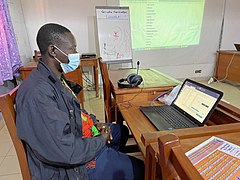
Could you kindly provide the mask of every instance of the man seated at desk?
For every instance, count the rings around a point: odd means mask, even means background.
[[[125,145],[127,140],[128,134],[124,126],[109,124],[99,124],[95,116],[80,108],[79,102],[75,95],[61,76],[64,71],[66,73],[75,70],[78,66],[80,57],[76,50],[76,41],[69,29],[57,24],[46,24],[39,29],[37,37],[37,43],[41,52],[42,58],[39,62],[37,67],[23,82],[18,91],[16,99],[17,125],[17,130],[19,138],[25,142],[29,166],[32,179],[116,179],[143,179],[144,175],[144,164],[141,160],[128,156],[120,151]]]

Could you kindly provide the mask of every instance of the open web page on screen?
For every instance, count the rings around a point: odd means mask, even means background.
[[[178,96],[178,97],[174,103],[176,105],[183,110],[202,123],[214,105],[217,100],[218,96],[215,94],[205,89],[201,88],[197,88],[191,85],[193,84],[189,83],[184,86]]]
[[[136,50],[148,50],[161,48],[165,48],[186,47],[192,45],[198,45],[199,43],[201,31],[203,15],[204,11],[205,0],[120,0],[120,6],[128,6],[130,9],[131,33],[132,35],[132,48]]]

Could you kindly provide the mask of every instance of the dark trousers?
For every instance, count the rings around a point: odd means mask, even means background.
[[[123,149],[124,149],[128,136],[128,129],[124,126],[116,124],[110,124],[112,133],[113,139],[110,144],[107,145],[97,157],[96,160],[96,167],[93,169],[88,169],[88,171],[89,179],[94,180],[103,180],[101,179],[108,180],[129,180],[133,179],[140,180],[144,179],[144,162],[134,157],[129,156],[119,151]]]

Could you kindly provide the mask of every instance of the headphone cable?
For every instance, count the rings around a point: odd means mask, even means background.
[[[83,71],[83,68],[81,67],[83,78],[83,79],[87,84],[88,88],[89,87],[95,86],[95,82],[94,84],[86,75]]]
[[[122,104],[126,103],[131,104],[130,101],[134,100],[141,92],[142,94],[142,92],[144,88],[144,82],[143,80],[142,87],[140,88],[140,92],[139,92],[132,97],[131,99],[120,102],[117,104]]]
[[[235,51],[231,58],[231,60],[230,60],[225,72],[225,76],[221,79],[214,78],[216,79],[216,80],[221,82],[222,81],[226,80],[229,74],[229,69],[231,65],[233,62],[234,58],[236,54],[236,53]]]

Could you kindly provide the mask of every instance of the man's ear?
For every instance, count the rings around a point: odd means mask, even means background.
[[[48,52],[51,57],[56,57],[55,49],[57,49],[53,46],[55,45],[49,45],[48,48]]]

